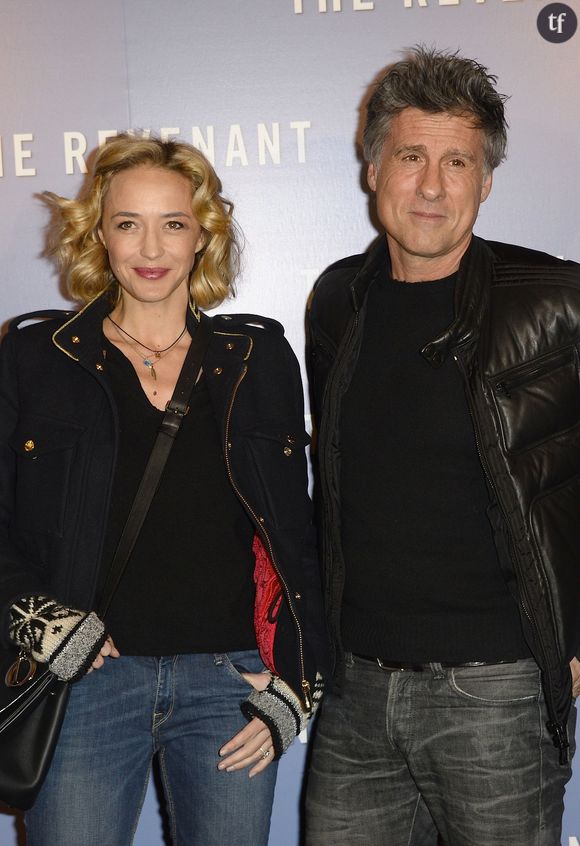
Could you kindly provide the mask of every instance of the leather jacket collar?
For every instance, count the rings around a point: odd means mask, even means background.
[[[461,259],[455,293],[455,319],[442,333],[424,346],[421,353],[433,367],[442,366],[452,348],[468,346],[476,340],[488,304],[489,296],[488,280],[493,277],[493,253],[483,240],[473,236],[468,248]],[[390,273],[391,264],[385,237],[380,237],[370,248],[365,261],[351,284],[351,293],[354,310],[358,312],[363,306],[371,284],[376,280]]]

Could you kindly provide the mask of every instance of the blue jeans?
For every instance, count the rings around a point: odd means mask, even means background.
[[[424,672],[390,672],[348,654],[343,696],[329,694],[324,701],[315,737],[306,798],[306,846],[434,846],[439,833],[448,846],[559,846],[564,788],[571,774],[571,766],[559,766],[559,757],[546,728],[547,717],[537,665],[530,659],[511,664],[466,668],[445,669],[436,663]],[[573,752],[575,716],[573,707],[568,728]]]
[[[26,814],[27,846],[127,846],[132,842],[150,774],[152,757],[158,753],[174,846],[263,846],[267,845],[277,766],[274,762],[263,772],[250,780],[247,769],[229,773],[217,770],[219,748],[246,724],[238,706],[252,692],[249,683],[240,675],[240,671],[259,672],[264,668],[256,650],[223,654],[200,654],[158,658],[146,657],[124,657],[106,660],[104,668],[94,671],[74,685],[54,760],[35,806]]]

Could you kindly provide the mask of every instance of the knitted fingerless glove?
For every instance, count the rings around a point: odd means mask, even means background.
[[[269,729],[272,737],[274,753],[274,759],[278,759],[286,750],[294,739],[305,727],[311,715],[304,710],[300,699],[287,684],[278,677],[272,676],[271,680],[264,691],[254,690],[246,700],[240,705],[243,715],[249,720],[256,716],[263,721]],[[317,674],[313,698],[313,714],[321,698],[323,686],[321,677]]]
[[[25,596],[14,602],[10,609],[9,620],[9,632],[11,640],[18,646],[26,648],[35,660],[48,664],[49,670],[63,681],[75,681],[85,674],[98,654],[107,637],[104,625],[94,612],[89,613],[68,608],[49,598],[42,596]]]

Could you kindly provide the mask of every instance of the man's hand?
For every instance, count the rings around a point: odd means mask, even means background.
[[[570,664],[570,669],[572,677],[572,694],[574,698],[580,696],[580,662],[577,658],[573,658]]]

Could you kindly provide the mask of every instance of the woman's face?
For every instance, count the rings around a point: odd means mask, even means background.
[[[105,198],[99,236],[107,250],[111,268],[121,287],[124,297],[144,303],[158,303],[177,298],[187,301],[189,276],[197,253],[203,246],[204,240],[200,225],[191,212],[192,190],[190,182],[179,173],[159,167],[143,165],[119,172],[112,178]]]

